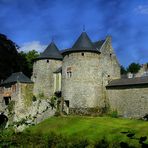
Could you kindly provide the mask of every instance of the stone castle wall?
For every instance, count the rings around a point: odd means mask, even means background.
[[[28,108],[32,105],[33,95],[33,84],[17,83],[18,87],[18,92],[16,96],[15,95],[15,99],[14,102],[15,100],[14,113],[15,111],[14,117],[14,121],[17,120],[18,120],[25,117],[26,115],[27,113],[28,115]]]
[[[65,100],[69,100],[69,107],[72,108],[93,108],[97,107],[101,108],[105,107],[107,99],[105,86],[107,85],[109,81],[113,79],[120,78],[120,66],[116,57],[114,53],[114,51],[111,45],[111,39],[107,38],[102,48],[101,54],[94,53],[88,52],[84,52],[72,53],[64,57],[62,68],[62,95],[64,99]],[[70,68],[71,72],[71,77],[69,77],[67,73]]]
[[[102,76],[105,78],[109,77],[108,78],[108,80],[119,79],[120,77],[120,65],[118,61],[113,48],[112,47],[111,42],[111,38],[112,37],[108,36],[101,49],[100,60],[101,67],[102,71]],[[107,84],[106,81],[105,83]]]
[[[128,117],[137,118],[143,117],[144,115],[148,114],[148,86],[138,87],[133,86],[135,87],[130,86],[132,87],[108,88],[107,90],[109,101],[111,111],[113,111],[117,110],[118,114],[124,117]]]
[[[101,92],[100,94],[101,89],[101,85],[102,85],[100,77],[101,73],[99,62],[100,59],[99,54],[86,52],[81,52],[77,53],[72,53],[64,57],[62,69],[62,95],[64,99],[65,100],[69,100],[69,107],[72,108],[90,108],[97,107],[99,103],[99,98],[101,98]],[[67,71],[69,69],[71,69],[71,77],[68,76]]]
[[[39,60],[34,63],[33,72],[32,80],[34,83],[34,87],[33,92],[36,97],[40,97],[38,96],[42,95],[47,98],[50,98],[54,93],[54,77],[53,72],[55,72],[58,68],[62,66],[62,61],[57,60],[43,59],[41,60]]]

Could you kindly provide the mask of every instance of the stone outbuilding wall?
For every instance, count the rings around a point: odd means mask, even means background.
[[[127,86],[108,88],[107,91],[111,111],[117,111],[119,115],[125,117],[140,118],[144,117],[147,113],[148,115],[148,85],[144,85],[142,86]]]

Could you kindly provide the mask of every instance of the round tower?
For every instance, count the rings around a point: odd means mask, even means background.
[[[51,42],[47,48],[44,51],[36,60],[34,63],[33,70],[33,74],[32,79],[34,83],[34,89],[33,91],[35,96],[38,97],[50,98],[54,93],[54,74],[53,74],[57,69],[61,68],[62,64],[62,60],[63,58],[59,50],[55,44],[54,42]]]
[[[99,99],[102,96],[101,91],[102,87],[101,80],[101,73],[102,75],[101,69],[99,69],[100,65],[99,63],[100,57],[100,53],[98,45],[96,45],[91,41],[86,32],[82,32],[82,33],[72,47],[72,48],[68,49],[63,52],[63,56],[62,75],[62,95],[66,103],[70,110],[68,110],[72,113],[74,112],[87,114],[90,111],[99,106]]]

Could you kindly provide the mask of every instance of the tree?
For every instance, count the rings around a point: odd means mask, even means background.
[[[120,71],[121,75],[126,74],[127,74],[127,71],[121,64],[120,68],[121,70]]]
[[[16,72],[19,71],[20,66],[18,52],[19,47],[12,41],[9,39],[8,39],[6,35],[2,34],[0,34],[0,80],[3,80],[7,78],[12,72]]]
[[[139,63],[131,63],[127,69],[127,71],[132,73],[136,73],[140,70],[141,66]]]
[[[33,50],[31,51],[30,51],[26,53],[22,51],[19,53],[20,62],[21,64],[21,70],[23,73],[29,77],[31,77],[33,69],[33,63],[35,59],[39,56],[39,53],[37,51]]]

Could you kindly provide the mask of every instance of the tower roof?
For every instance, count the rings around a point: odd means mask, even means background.
[[[76,41],[72,47],[73,48],[68,49],[64,51],[63,50],[63,54],[71,52],[77,52],[84,51],[85,52],[86,51],[100,53],[99,49],[97,48],[96,44],[93,43],[89,37],[86,32],[82,32],[81,34]]]
[[[33,83],[28,77],[21,72],[16,72],[18,73],[13,73],[0,85],[5,85],[6,84],[18,82],[23,83]]]
[[[40,54],[40,56],[36,59],[51,59],[62,60],[63,58],[59,50],[55,44],[54,42],[51,42],[48,46],[44,51],[44,52]]]

